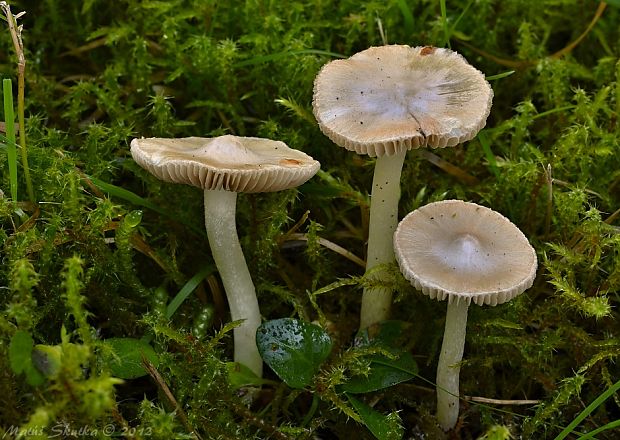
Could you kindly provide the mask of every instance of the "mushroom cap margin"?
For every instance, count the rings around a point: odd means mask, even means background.
[[[451,147],[471,139],[483,128],[490,111],[493,95],[492,89],[482,73],[471,65],[458,53],[448,49],[425,46],[388,45],[366,49],[346,59],[332,61],[322,67],[314,81],[313,111],[321,131],[335,143],[351,151],[372,156],[393,155],[400,151],[429,146],[434,148]]]
[[[136,138],[131,141],[131,154],[138,164],[163,181],[188,184],[206,190],[222,190],[251,193],[277,191],[297,187],[311,178],[320,168],[319,162],[303,152],[289,148],[284,142],[254,137],[241,137],[227,135],[214,138],[188,137],[184,138]]]
[[[448,200],[428,204],[408,214],[399,224],[394,235],[395,254],[402,273],[414,286],[432,299],[490,305],[494,306],[509,301],[532,286],[536,275],[537,259],[535,251],[521,231],[504,216],[488,208],[473,203],[456,200]]]

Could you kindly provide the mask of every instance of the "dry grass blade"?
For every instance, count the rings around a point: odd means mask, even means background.
[[[319,244],[339,254],[353,262],[358,265],[364,268],[366,267],[366,262],[359,257],[342,247],[324,238],[318,237]],[[287,235],[286,241],[308,241],[307,234],[299,233],[293,233]]]
[[[171,406],[175,408],[175,411],[184,427],[197,439],[202,440],[200,436],[189,423],[187,416],[177,401],[166,383],[153,364],[142,354],[142,364],[151,377],[155,382],[169,402]]]

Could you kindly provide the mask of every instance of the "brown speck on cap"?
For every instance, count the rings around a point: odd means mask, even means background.
[[[420,51],[420,55],[425,56],[434,53],[435,49],[435,47],[431,46],[424,46]]]
[[[393,155],[400,151],[429,146],[434,148],[454,146],[473,138],[484,125],[489,114],[493,95],[492,89],[480,71],[473,67],[459,54],[448,49],[430,47],[411,47],[403,45],[389,45],[378,47],[372,47],[343,60],[335,60],[323,66],[314,81],[313,111],[322,132],[338,145],[358,153],[373,156]],[[363,126],[354,121],[364,120]]]

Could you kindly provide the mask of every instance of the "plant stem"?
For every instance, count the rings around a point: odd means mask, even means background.
[[[25,74],[26,63],[21,35],[22,28],[17,26],[16,19],[23,14],[18,14],[14,17],[7,2],[0,2],[0,6],[6,16],[9,29],[18,61],[18,117],[22,163],[29,199],[33,203],[35,202],[34,193],[29,170],[26,145],[24,106]]]
[[[439,424],[445,432],[451,429],[456,425],[459,412],[459,382],[460,364],[463,356],[465,340],[468,309],[469,305],[464,301],[456,301],[448,302],[443,342],[437,369],[437,417]]]
[[[398,221],[398,204],[400,196],[400,177],[405,156],[407,151],[405,150],[390,156],[382,156],[377,158],[374,172],[371,201],[366,274],[378,265],[388,264],[394,262],[393,237]],[[360,329],[364,329],[389,317],[390,308],[392,300],[392,292],[390,288],[383,286],[365,288],[363,293],[362,302]],[[381,273],[375,273],[372,280],[381,282],[382,277]]]
[[[262,377],[263,363],[256,345],[256,331],[261,322],[259,307],[253,283],[237,235],[235,214],[237,193],[223,190],[204,190],[205,224],[211,250],[225,289],[233,321],[244,319],[243,323],[234,329],[234,360],[250,368],[257,376]]]

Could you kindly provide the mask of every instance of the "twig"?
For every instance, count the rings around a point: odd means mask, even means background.
[[[200,436],[190,424],[186,414],[185,413],[182,408],[176,400],[174,396],[164,380],[155,367],[143,354],[141,357],[142,364],[161,390],[171,405],[174,407],[179,419],[185,428],[194,436],[199,440],[202,440]]]
[[[423,148],[416,150],[416,151],[421,157],[440,168],[447,173],[470,185],[474,185],[478,183],[478,179],[474,176],[467,173],[460,168],[454,165],[434,154],[430,152]]]
[[[550,231],[551,220],[553,203],[553,186],[552,169],[551,164],[548,164],[547,167],[544,167],[545,178],[547,183],[547,202],[545,220],[545,224],[544,237],[548,239]]]
[[[472,45],[462,40],[456,39],[457,42],[482,56],[500,65],[512,68],[525,68],[534,65],[541,60],[528,60],[516,61],[495,56]],[[599,19],[606,8],[607,3],[603,1],[599,3],[599,4],[594,16],[584,31],[573,41],[563,48],[550,55],[549,58],[559,58],[573,50],[591,31]]]
[[[366,262],[351,252],[340,246],[324,238],[318,237],[319,244],[339,254],[360,266],[364,268],[366,267]],[[308,237],[307,234],[299,233],[292,233],[287,235],[286,241],[308,241]]]
[[[541,402],[540,400],[504,400],[473,396],[462,396],[462,399],[466,401],[489,404],[498,405],[533,405],[537,404]]]

